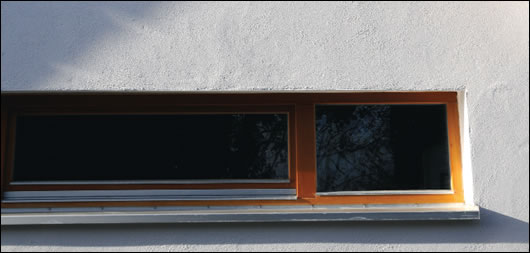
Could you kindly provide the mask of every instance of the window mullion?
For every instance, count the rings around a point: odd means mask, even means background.
[[[296,138],[297,148],[297,194],[298,198],[314,198],[316,193],[316,149],[315,126],[315,117],[314,104],[296,104],[296,124],[297,134]]]

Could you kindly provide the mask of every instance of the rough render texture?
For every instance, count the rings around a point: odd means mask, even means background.
[[[312,250],[377,251],[387,250],[408,251],[430,250],[457,251],[507,250],[528,251],[529,187],[529,3],[374,3],[366,2],[276,3],[178,2],[90,3],[2,2],[1,7],[1,91],[40,90],[170,90],[174,91],[323,90],[466,90],[468,94],[469,118],[475,201],[482,209],[481,222],[374,222],[253,224],[50,226],[2,227],[1,237],[2,251],[29,250],[128,250],[191,251],[210,250],[301,251]]]

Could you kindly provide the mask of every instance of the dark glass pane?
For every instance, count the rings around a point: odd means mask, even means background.
[[[446,109],[445,105],[348,105],[334,106],[323,105],[316,107],[316,119],[318,192],[343,191],[398,190],[450,189],[450,168],[449,163]]]
[[[287,114],[217,114],[215,115],[87,115],[65,116],[21,116],[17,118],[14,181],[77,180],[146,180],[197,179],[288,179]]]

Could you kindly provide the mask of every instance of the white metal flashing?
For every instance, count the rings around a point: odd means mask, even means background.
[[[440,205],[409,205],[333,206],[314,206],[310,205],[298,206],[269,206],[265,207],[259,206],[214,207],[206,206],[181,208],[177,207],[171,208],[147,207],[135,208],[135,207],[107,209],[80,208],[76,210],[44,209],[2,209],[1,225],[73,224],[112,224],[135,223],[197,223],[220,222],[285,222],[308,221],[358,221],[437,220],[478,220],[480,216],[478,207],[461,204],[442,204]]]

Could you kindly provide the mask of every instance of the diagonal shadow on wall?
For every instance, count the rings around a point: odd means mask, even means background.
[[[120,25],[116,23],[116,16],[129,19],[122,22],[146,19],[152,10],[161,3],[145,1],[147,2],[1,2],[1,78],[2,90],[13,90],[28,89],[35,90],[41,88],[43,81],[51,78],[56,71],[54,65],[59,64],[69,64],[85,54],[97,42],[121,31]]]
[[[185,224],[139,224],[117,225],[54,225],[32,226],[2,226],[1,244],[5,246],[13,245],[24,246],[37,246],[41,245],[60,246],[129,246],[152,245],[176,245],[181,244],[192,245],[225,244],[271,244],[294,243],[406,244],[438,243],[436,244],[471,243],[528,243],[529,229],[529,223],[486,209],[481,209],[481,221],[439,221],[417,222],[323,222],[279,223]]]

